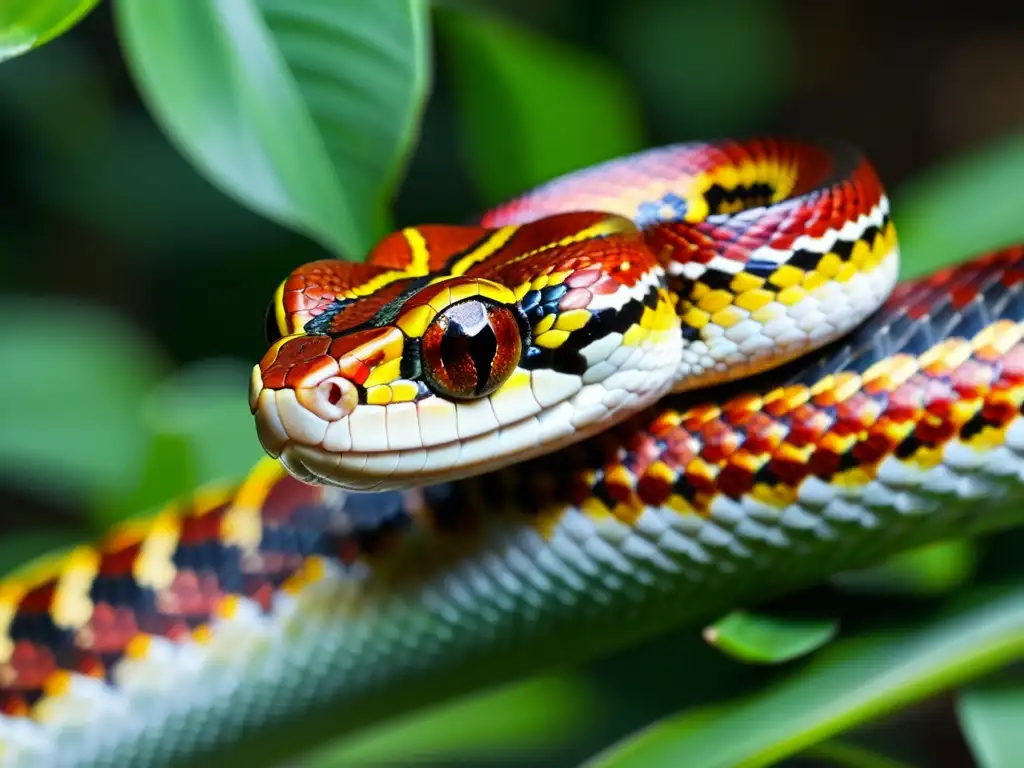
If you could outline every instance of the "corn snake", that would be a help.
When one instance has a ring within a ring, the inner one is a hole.
[[[1024,347],[1021,343],[1023,250],[1012,248],[896,289],[881,312],[820,353],[774,364],[774,370],[720,385],[713,403],[701,392],[673,395],[646,409],[623,413],[619,424],[544,458],[496,466],[484,477],[376,495],[353,494],[329,485],[307,485],[268,458],[238,488],[210,489],[165,509],[151,525],[121,527],[101,544],[27,570],[0,584],[0,610],[10,645],[0,648],[0,759],[25,764],[103,764],[115,747],[142,764],[193,758],[206,748],[259,744],[254,753],[270,760],[275,732],[329,709],[336,717],[312,730],[321,736],[358,726],[368,703],[385,714],[409,703],[380,706],[397,688],[408,687],[412,701],[427,701],[446,690],[442,680],[457,673],[466,689],[543,665],[610,648],[674,622],[707,616],[770,590],[784,589],[950,532],[969,533],[1019,523],[1024,459]],[[883,258],[889,246],[878,198],[869,202]],[[494,214],[492,224],[516,220],[516,206]],[[979,497],[994,501],[982,515],[968,502]]]

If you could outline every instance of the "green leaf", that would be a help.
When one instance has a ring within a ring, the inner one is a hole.
[[[877,629],[863,636],[836,641],[799,669],[772,686],[749,697],[690,710],[666,718],[616,744],[589,763],[606,768],[665,765],[726,765],[742,768],[766,767],[857,725],[1024,658],[1024,582],[987,593],[976,590],[970,603],[954,601],[948,610],[927,621],[909,622],[904,628],[883,633]]]
[[[84,528],[79,531],[71,529],[49,529],[32,531],[9,533],[0,538],[0,578],[3,578],[38,557],[55,554],[60,551],[65,551],[88,540],[88,533]]]
[[[176,498],[197,487],[195,466],[196,462],[191,442],[187,436],[174,431],[158,431],[151,437],[136,486],[130,493],[116,495],[93,505],[91,520],[96,530],[102,531],[114,524],[130,517],[148,517]]]
[[[0,66],[0,108],[5,126],[15,132],[15,138],[26,145],[28,157],[18,158],[22,173],[29,172],[43,161],[70,164],[96,151],[96,143],[108,133],[114,113],[114,84],[103,70],[102,54],[76,35],[62,37],[48,45],[44,55],[19,57]],[[112,155],[108,151],[103,159],[110,161]],[[48,177],[49,185],[60,183]],[[66,119],[68,115],[75,115],[73,120]]]
[[[415,136],[428,87],[428,21],[424,0],[394,0],[372,4],[361,0],[193,0],[187,3],[144,0],[115,0],[116,20],[130,69],[150,110],[182,152],[219,188],[265,216],[316,239],[337,255],[359,260],[386,229],[390,203]]]
[[[140,405],[138,417],[151,436],[141,474],[134,489],[129,493],[101,496],[93,506],[93,523],[102,528],[130,516],[147,516],[171,501],[212,482],[234,480],[244,475],[263,454],[257,438],[246,395],[251,367],[237,360],[205,360],[182,368],[159,384]]]
[[[456,100],[456,115],[470,173],[486,205],[491,205],[563,173],[643,148],[644,143],[637,102],[621,74],[600,59],[527,30],[483,15],[446,9],[437,13],[436,22]]]
[[[841,588],[857,593],[928,596],[941,594],[954,590],[970,580],[975,571],[977,556],[974,542],[965,540],[952,540],[928,545],[901,553],[876,566],[866,569],[835,574],[829,581]]]
[[[25,53],[44,44],[65,32],[80,21],[98,4],[98,0],[4,0],[0,7],[0,62]]]
[[[234,479],[243,475],[264,453],[258,441],[252,416],[249,410],[247,396],[251,366],[236,360],[216,359],[200,362],[180,369],[153,392],[144,410],[146,422],[161,432],[175,431],[188,442],[194,460],[195,485]],[[190,486],[181,488],[179,492],[188,491]]]
[[[0,401],[0,471],[8,482],[36,492],[109,492],[130,490],[136,480],[149,437],[139,418],[139,407],[165,369],[165,361],[149,340],[116,316],[65,300],[36,300],[6,296],[0,304]]]
[[[1024,134],[1016,134],[971,153],[966,153],[917,175],[913,181],[894,191],[892,210],[902,252],[902,276],[906,278],[927,273],[938,267],[979,255],[983,252],[1024,240],[1024,186],[1019,182],[1024,175]]]
[[[752,613],[744,611],[734,611],[704,630],[704,639],[723,652],[743,662],[773,664],[786,662],[814,651],[829,642],[836,634],[839,624],[837,619],[805,619]]]
[[[801,756],[825,762],[831,768],[913,768],[907,764],[875,753],[862,747],[844,742],[834,740],[813,746],[805,751]]]
[[[120,114],[89,146],[89,151],[72,159],[55,155],[27,165],[26,172],[33,193],[41,201],[115,240],[137,265],[146,260],[164,260],[187,269],[194,262],[250,258],[255,249],[295,239],[293,233],[275,225],[217,191],[174,148],[144,114]],[[148,180],[144,186],[137,183],[139,177]]]
[[[385,726],[362,731],[354,737],[319,750],[301,761],[306,768],[330,768],[334,766],[407,765],[427,760],[436,761],[471,755],[479,759],[487,755],[510,759],[510,753],[520,754],[552,744],[564,743],[566,737],[586,730],[592,723],[599,707],[596,694],[581,677],[560,676],[535,679],[445,704]]]
[[[653,129],[671,141],[688,138],[711,138],[719,136],[739,136],[763,131],[786,106],[786,100],[798,84],[810,83],[819,77],[812,67],[801,67],[797,26],[792,23],[784,6],[753,0],[717,0],[713,2],[679,2],[675,0],[647,0],[641,3],[610,3],[602,25],[607,46],[622,65],[643,102]]]
[[[997,685],[993,683],[972,686],[958,693],[956,705],[958,716],[966,738],[980,768],[1012,768],[1019,765],[1024,750],[1024,687],[1019,680],[1009,685]]]

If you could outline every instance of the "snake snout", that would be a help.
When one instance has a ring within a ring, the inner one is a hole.
[[[250,387],[250,405],[255,417],[258,437],[265,450],[272,456],[278,456],[289,442],[316,446],[323,441],[330,425],[344,419],[355,410],[358,404],[358,391],[356,385],[341,376],[311,377],[294,387],[273,388],[266,385],[258,367],[254,369]]]

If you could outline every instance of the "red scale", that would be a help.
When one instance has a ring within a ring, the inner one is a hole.
[[[742,443],[742,438],[740,434],[732,429],[722,421],[716,420],[706,425],[700,432],[699,437],[703,443],[701,453],[702,458],[711,463],[717,464],[723,462],[737,450]]]
[[[798,448],[818,443],[822,437],[831,428],[832,420],[828,414],[808,403],[797,407],[790,415],[790,429],[786,441]]]
[[[648,473],[642,476],[637,484],[636,492],[638,497],[643,503],[653,506],[660,506],[667,501],[674,487],[675,479],[674,472],[670,479],[656,474]]]
[[[996,389],[1005,389],[1024,385],[1024,344],[1017,344],[1005,355],[1001,362],[999,377],[992,387]]]
[[[717,483],[719,491],[729,497],[737,500],[753,488],[755,473],[750,468],[730,461],[718,474]]]
[[[179,533],[179,546],[192,546],[201,544],[208,541],[221,541],[221,524],[225,513],[229,507],[229,503],[223,503],[204,515],[189,515],[184,518]]]

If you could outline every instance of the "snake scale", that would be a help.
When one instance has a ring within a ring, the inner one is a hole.
[[[241,750],[270,761],[291,732],[312,743],[433,701],[612,650],[680,623],[697,621],[935,539],[990,531],[1024,522],[1024,247],[1013,246],[897,286],[898,248],[885,192],[868,160],[848,148],[777,139],[678,144],[606,163],[556,180],[483,215],[478,226],[424,225],[392,233],[360,265],[328,260],[300,266],[281,283],[267,315],[269,351],[254,371],[249,400],[266,456],[239,485],[202,488],[143,521],[126,521],[99,542],[37,560],[0,582],[0,766],[214,764]]]

